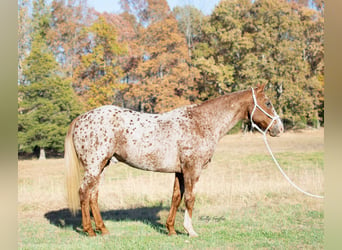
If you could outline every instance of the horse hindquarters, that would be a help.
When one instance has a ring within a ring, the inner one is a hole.
[[[96,235],[91,225],[89,206],[91,209],[95,220],[96,228],[102,232],[102,234],[107,234],[108,232],[104,225],[98,205],[98,186],[101,172],[108,163],[108,159],[100,159],[96,162],[90,164],[86,161],[91,157],[83,152],[80,154],[76,152],[73,135],[74,125],[77,119],[75,119],[70,126],[65,141],[65,155],[66,177],[67,188],[68,206],[73,215],[75,215],[77,210],[81,206],[83,230],[91,236],[95,236]],[[84,170],[84,177],[81,183],[80,171],[82,167]],[[78,160],[81,155],[82,157],[82,161]]]
[[[95,221],[96,229],[100,230],[103,235],[109,233],[104,224],[102,219],[98,205],[98,189],[101,173],[109,160],[105,159],[89,164],[86,161],[84,164],[84,171],[85,171],[82,183],[79,189],[80,205],[81,205],[82,219],[83,228],[84,232],[87,232],[89,236],[96,236],[91,224],[90,213],[89,207],[91,210]]]

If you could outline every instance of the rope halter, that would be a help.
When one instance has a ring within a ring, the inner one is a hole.
[[[281,122],[279,117],[273,107],[273,111],[275,115],[273,116],[268,113],[259,105],[258,105],[254,91],[253,87],[252,89],[253,100],[254,102],[254,107],[251,113],[250,118],[252,126],[252,128],[256,128],[259,132],[263,134],[263,136],[264,142],[273,160],[281,173],[290,184],[299,191],[311,197],[322,199],[324,199],[324,196],[312,194],[304,190],[298,186],[289,178],[281,167],[279,163],[272,152],[267,140],[266,135],[267,132],[272,125],[275,120],[277,120]],[[254,123],[253,118],[254,113],[257,108],[258,108],[272,120],[264,132],[257,124]]]
[[[265,135],[272,125],[276,120],[280,123],[281,123],[280,118],[277,114],[273,107],[274,116],[271,115],[262,108],[257,102],[257,101],[254,90],[255,89],[251,88],[252,90],[252,94],[254,103],[254,107],[251,113],[250,118],[252,126],[252,128],[256,128],[258,131],[264,135]],[[264,131],[256,124],[254,123],[253,118],[254,113],[257,108],[260,110],[270,118],[272,119],[272,120],[268,126]]]

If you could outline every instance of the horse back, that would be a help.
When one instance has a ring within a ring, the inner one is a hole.
[[[204,138],[202,132],[200,135],[194,131],[195,122],[189,111],[189,107],[181,108],[162,114],[150,114],[135,112],[135,111],[114,106],[108,105],[90,111],[80,116],[75,123],[74,135],[75,147],[82,161],[91,164],[107,160],[113,157],[120,161],[124,162],[133,167],[145,170],[163,172],[181,172],[183,163],[192,159],[208,158],[207,153],[213,151],[209,144],[210,138]],[[209,159],[203,159],[204,162]]]

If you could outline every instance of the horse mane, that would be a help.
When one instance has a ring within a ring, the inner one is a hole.
[[[192,107],[195,109],[202,109],[200,110],[210,109],[214,103],[218,103],[221,104],[227,102],[227,100],[233,102],[233,101],[237,101],[241,96],[241,95],[246,93],[250,90],[242,90],[234,92],[223,94],[225,95],[217,96],[219,97],[209,99],[201,103],[194,106]],[[221,107],[224,108],[224,105],[217,105],[217,107]],[[235,99],[234,97],[235,95]]]

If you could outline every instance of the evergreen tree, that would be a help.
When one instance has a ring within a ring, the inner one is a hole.
[[[24,84],[19,86],[18,93],[19,108],[18,111],[18,151],[30,153],[39,148],[43,156],[45,153],[45,149],[62,152],[64,145],[64,138],[69,124],[81,111],[70,82],[64,80],[58,76],[58,65],[52,53],[49,49],[46,43],[46,37],[49,27],[49,16],[48,8],[43,1],[34,1],[32,42],[29,54],[23,63],[23,74],[26,80]]]
[[[40,82],[45,79],[50,77],[54,74],[58,66],[53,54],[49,52],[49,48],[47,47],[45,39],[38,33],[34,35],[29,56],[24,60],[23,66],[23,74],[25,75],[26,83],[27,84],[35,83]]]
[[[18,126],[18,152],[32,153],[36,148],[45,149],[56,152],[63,152],[64,148],[64,139],[69,125],[72,120],[81,113],[81,107],[78,102],[70,83],[55,75],[51,77],[43,79],[42,81],[32,83],[26,86],[19,86],[18,94],[21,100],[19,103]]]

